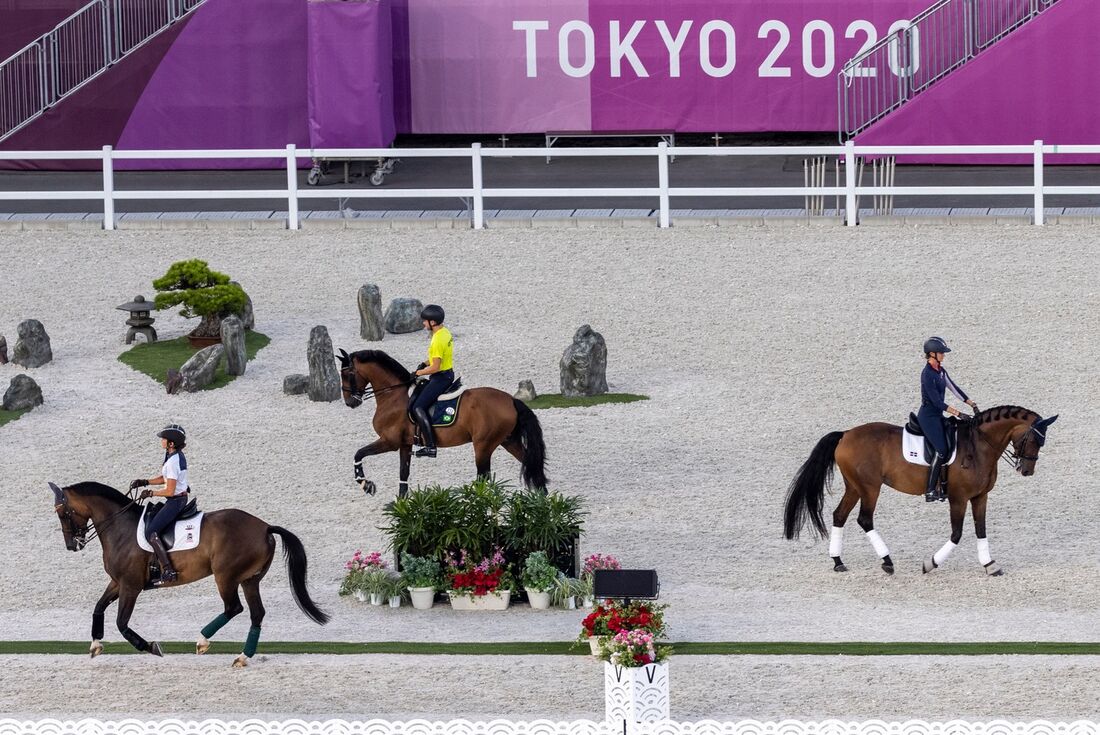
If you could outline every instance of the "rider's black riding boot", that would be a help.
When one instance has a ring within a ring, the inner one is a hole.
[[[171,563],[167,552],[158,534],[154,533],[149,536],[149,541],[157,557],[161,570],[160,583],[173,582],[178,578],[177,573]]]
[[[926,502],[942,501],[946,499],[946,495],[945,488],[941,485],[940,480],[944,458],[940,453],[936,452],[933,457],[929,470],[928,483],[925,495]]]
[[[426,409],[418,406],[414,411],[414,416],[418,425],[423,446],[415,452],[415,456],[420,457],[436,457],[437,453],[433,431],[430,418]]]

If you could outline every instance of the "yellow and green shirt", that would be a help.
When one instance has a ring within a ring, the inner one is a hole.
[[[441,358],[440,370],[443,371],[453,369],[453,338],[449,330],[445,327],[442,327],[432,335],[428,353],[428,358],[429,364],[436,358]]]

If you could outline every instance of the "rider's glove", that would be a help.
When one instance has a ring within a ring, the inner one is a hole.
[[[136,479],[131,482],[130,487],[130,491],[150,485],[146,479]]]
[[[154,495],[153,490],[149,489],[145,489],[141,491],[138,497],[139,500],[144,500]]]

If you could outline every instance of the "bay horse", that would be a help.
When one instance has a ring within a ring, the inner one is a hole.
[[[290,532],[235,508],[203,513],[198,547],[171,553],[179,579],[162,587],[171,587],[194,582],[213,574],[225,609],[202,630],[196,644],[196,654],[207,653],[211,637],[231,619],[244,610],[237,589],[243,589],[252,622],[243,652],[232,662],[235,668],[245,667],[256,649],[265,612],[258,586],[271,565],[275,550],[275,534],[282,538],[292,593],[300,609],[312,620],[322,625],[329,621],[329,615],[318,608],[309,595],[306,584],[307,558],[300,540]],[[128,626],[138,594],[151,587],[149,567],[152,554],[139,548],[136,538],[142,508],[137,501],[111,487],[95,482],[83,482],[62,488],[50,483],[66,546],[71,551],[81,551],[89,541],[89,521],[101,543],[104,567],[111,580],[93,608],[90,654],[93,658],[102,653],[104,612],[111,603],[118,601],[116,625],[126,640],[138,650],[162,657],[160,644],[147,641]]]
[[[467,389],[462,395],[457,419],[448,426],[434,427],[437,447],[451,447],[473,442],[476,470],[478,477],[489,477],[491,456],[501,446],[522,464],[522,480],[527,487],[545,490],[548,482],[545,473],[546,452],[541,426],[533,411],[522,402],[503,391],[494,388],[480,387]],[[369,496],[376,492],[376,484],[365,477],[361,461],[368,456],[399,451],[399,498],[407,495],[415,427],[408,415],[408,389],[413,381],[413,375],[396,360],[381,350],[364,350],[349,354],[341,348],[339,355],[342,393],[346,406],[357,409],[365,399],[373,396],[377,402],[372,424],[379,439],[359,449],[354,456],[354,479]]]
[[[907,462],[902,455],[902,427],[880,422],[858,426],[847,431],[829,433],[819,441],[791,483],[785,504],[784,533],[786,539],[797,538],[808,516],[817,536],[830,538],[829,552],[837,572],[848,571],[841,559],[844,523],[858,501],[860,505],[857,521],[882,562],[882,568],[888,575],[895,572],[888,548],[872,522],[882,484],[909,495],[922,496],[927,485],[928,467]],[[996,482],[998,461],[1004,459],[1023,476],[1032,476],[1050,425],[1057,419],[1057,415],[1044,419],[1036,412],[1016,406],[1002,406],[981,412],[959,426],[957,461],[950,466],[947,486],[952,530],[950,540],[923,563],[923,573],[931,572],[947,560],[960,542],[967,505],[971,507],[978,544],[978,559],[987,574],[998,577],[1003,571],[990,554],[986,530],[987,497]],[[824,491],[830,486],[834,465],[839,468],[844,481],[844,494],[833,513],[831,531],[826,528],[822,515]]]

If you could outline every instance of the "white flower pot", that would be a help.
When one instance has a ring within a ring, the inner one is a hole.
[[[435,587],[429,587],[415,588],[409,587],[408,589],[413,607],[419,610],[426,610],[431,608],[433,604],[435,595]]]
[[[370,593],[370,604],[373,606],[382,606],[384,599],[383,593]]]
[[[589,596],[583,597],[583,607],[590,610],[594,605],[594,598]]]
[[[361,602],[366,602],[367,598],[365,591],[357,589],[354,591],[354,595],[357,600]]]
[[[549,592],[542,592],[525,587],[531,607],[534,609],[544,610],[549,608],[551,604],[551,597]]]
[[[667,663],[650,664],[643,667],[629,668],[605,662],[605,718],[608,724],[621,731],[624,722],[629,723],[650,722],[668,720],[670,715],[669,698],[669,672]]]
[[[590,646],[591,655],[595,656],[599,656],[599,648],[600,642],[606,638],[606,636],[592,636],[588,638],[588,642]]]
[[[465,611],[474,610],[506,610],[510,601],[511,590],[505,590],[478,596],[448,592],[452,609]]]
[[[400,596],[390,596],[388,602],[390,608],[399,608],[401,605],[401,601],[402,601]]]
[[[564,601],[563,605],[566,609],[573,610],[577,609],[576,598],[575,596],[570,596]]]

